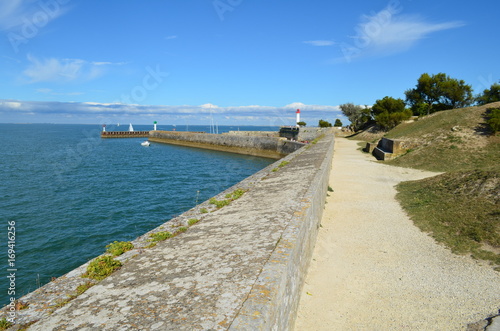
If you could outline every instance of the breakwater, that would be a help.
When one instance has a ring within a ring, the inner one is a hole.
[[[94,285],[84,293],[74,298],[77,286],[88,283],[89,279],[81,277],[87,267],[87,263],[20,299],[28,308],[17,311],[17,321],[21,324],[38,320],[29,330],[50,330],[60,328],[70,330],[83,328],[106,330],[128,329],[169,330],[212,330],[287,329],[292,327],[303,281],[312,252],[326,196],[334,144],[333,135],[328,134],[316,143],[305,146],[218,195],[133,241],[134,249],[118,257],[123,264],[122,268],[100,282],[90,281]],[[152,247],[150,240],[152,234],[167,231],[179,234]],[[232,200],[235,191],[244,192],[239,198]],[[217,202],[233,200],[223,204]]]
[[[216,134],[186,132],[164,131],[151,131],[149,137],[149,141],[163,143],[223,151],[242,154],[273,158],[279,159],[295,151],[304,146],[304,144],[286,140],[275,137],[255,136],[248,136],[229,134],[220,135]]]
[[[149,137],[149,131],[104,131],[102,132],[101,133],[101,138],[132,138],[145,137]]]

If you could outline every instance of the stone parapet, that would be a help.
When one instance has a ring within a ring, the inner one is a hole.
[[[300,149],[214,197],[215,201],[222,201],[238,189],[245,191],[242,196],[218,209],[210,199],[133,241],[135,248],[118,258],[124,263],[120,269],[75,298],[67,297],[75,294],[75,287],[89,280],[80,277],[85,270],[86,264],[20,299],[28,308],[17,311],[19,323],[30,323],[38,319],[29,330],[186,330],[278,330],[290,329],[293,325],[302,285],[312,253],[324,206],[333,152],[334,136],[329,134],[317,142]],[[174,237],[149,248],[146,245],[152,233],[163,231],[174,232],[182,226],[188,228]],[[188,222],[197,218],[197,223],[191,226]]]

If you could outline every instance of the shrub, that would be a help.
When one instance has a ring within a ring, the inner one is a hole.
[[[409,110],[403,110],[405,111],[390,113],[385,111],[375,116],[375,119],[378,125],[382,128],[388,130],[393,128],[399,124],[403,121],[409,119],[413,113]]]
[[[118,256],[134,248],[133,244],[130,242],[120,241],[122,242],[115,241],[114,242],[107,245],[106,248],[107,248],[106,252],[109,253],[114,256]]]
[[[98,280],[102,280],[114,272],[114,271],[122,266],[122,263],[119,261],[114,259],[110,256],[103,256],[97,258],[90,263],[87,268],[87,272],[82,276],[84,277]]]
[[[491,108],[487,110],[488,112],[487,119],[487,123],[493,132],[494,133],[500,131],[500,109],[498,108]]]
[[[318,126],[321,127],[332,127],[332,124],[330,122],[322,120],[319,120]]]

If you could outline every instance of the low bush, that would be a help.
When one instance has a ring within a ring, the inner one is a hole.
[[[494,132],[492,133],[496,133],[500,131],[500,109],[498,108],[491,108],[487,110],[487,123],[492,131]]]

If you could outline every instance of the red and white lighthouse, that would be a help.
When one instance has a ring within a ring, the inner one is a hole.
[[[296,114],[296,125],[299,126],[299,124],[298,124],[300,121],[300,109],[297,109]]]

